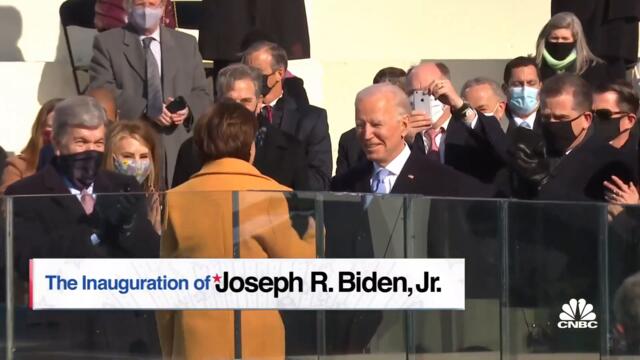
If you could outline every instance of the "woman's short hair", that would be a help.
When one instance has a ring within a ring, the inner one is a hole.
[[[146,121],[140,120],[134,120],[132,121],[126,120],[114,123],[109,127],[104,156],[104,167],[109,170],[115,170],[113,159],[114,149],[118,142],[127,137],[131,137],[148,148],[151,159],[152,166],[149,175],[143,185],[145,191],[161,191],[160,185],[160,150],[159,141],[155,132],[151,126]]]
[[[576,61],[576,74],[580,75],[594,64],[604,62],[594,55],[589,48],[581,23],[577,16],[570,12],[561,12],[554,15],[545,25],[539,34],[536,45],[536,61],[541,67],[543,58],[543,54],[545,47],[545,43],[548,37],[554,30],[561,29],[569,29],[572,33],[574,39],[576,43],[575,47],[577,56]]]
[[[199,119],[194,130],[194,142],[201,158],[204,163],[224,158],[235,158],[247,161],[250,161],[250,154],[252,145],[255,139],[258,124],[255,115],[240,104],[232,101],[222,100],[214,105],[204,116]]]

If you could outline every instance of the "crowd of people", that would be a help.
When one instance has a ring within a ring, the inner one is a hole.
[[[296,190],[418,195],[461,198],[497,198],[610,203],[610,220],[629,215],[621,205],[640,204],[638,189],[638,92],[590,50],[579,19],[569,11],[555,14],[541,30],[534,56],[519,56],[506,63],[502,83],[482,76],[467,80],[459,92],[454,87],[446,63],[421,62],[406,70],[390,66],[376,73],[372,83],[354,95],[356,125],[339,138],[335,177],[327,111],[309,103],[302,79],[288,71],[288,53],[282,45],[262,39],[245,45],[240,60],[221,69],[215,77],[215,96],[208,91],[198,43],[195,38],[163,25],[164,0],[127,0],[128,23],[96,35],[90,70],[91,81],[87,95],[51,100],[43,104],[34,121],[30,139],[22,152],[6,160],[0,190],[6,195],[41,195],[15,198],[16,270],[20,280],[27,281],[29,258],[115,257],[136,258],[171,257],[316,257],[314,217],[306,217],[296,226],[284,195],[275,193],[241,197],[240,242],[239,254],[234,254],[231,191],[258,190],[286,192]],[[282,357],[289,349],[289,337],[309,326],[295,318],[283,319],[275,312],[244,312],[241,318],[243,343],[240,349],[233,347],[234,313],[229,311],[165,311],[157,314],[158,340],[140,339],[155,324],[148,316],[139,330],[125,314],[116,326],[99,313],[80,319],[80,315],[39,314],[38,323],[57,322],[57,331],[30,334],[70,348],[114,350],[98,340],[107,332],[127,352],[154,352],[159,345],[167,358],[239,357]],[[379,315],[344,312],[326,325],[363,331],[328,341],[329,352],[363,352],[380,321]],[[358,235],[336,245],[328,239],[336,230],[327,224],[327,254],[343,257],[371,257],[372,252]],[[74,197],[52,196],[71,193]]]

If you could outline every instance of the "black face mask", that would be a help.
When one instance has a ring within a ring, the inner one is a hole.
[[[561,61],[568,57],[574,49],[577,43],[573,42],[567,43],[551,42],[547,40],[545,42],[545,48],[548,53],[556,60]]]
[[[268,84],[268,80],[270,76],[271,76],[276,73],[274,72],[268,75],[262,75],[261,94],[263,97],[267,96],[270,92],[275,86],[276,84],[270,87]]]
[[[542,129],[548,155],[554,157],[559,157],[564,156],[567,150],[576,139],[579,134],[575,135],[572,128],[572,123],[585,114],[582,114],[572,120],[555,122],[549,121],[542,121]]]
[[[80,190],[88,188],[95,180],[97,173],[101,166],[103,153],[95,150],[91,150],[78,153],[66,155],[60,155],[56,158],[54,163],[57,170],[69,180],[76,189]]]
[[[620,120],[626,115],[615,114],[608,110],[603,109],[601,110],[596,110],[595,113],[596,123],[595,121],[596,129],[595,127],[596,133],[608,142],[613,140],[621,134],[620,129]],[[630,130],[628,128],[625,132]]]

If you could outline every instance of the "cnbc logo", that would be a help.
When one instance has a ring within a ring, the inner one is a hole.
[[[593,307],[591,304],[587,303],[585,299],[570,299],[570,301],[562,306],[562,310],[559,315],[560,320],[557,324],[558,328],[567,329],[573,328],[580,329],[586,329],[584,328],[595,329],[598,325],[596,319],[596,315],[593,311]]]

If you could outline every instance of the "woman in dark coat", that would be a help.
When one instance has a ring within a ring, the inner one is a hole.
[[[605,62],[594,55],[588,46],[580,20],[573,13],[563,12],[553,16],[542,29],[539,35],[536,46],[536,60],[539,66],[543,83],[547,78],[560,73],[569,72],[577,74],[594,86],[610,80]]]

